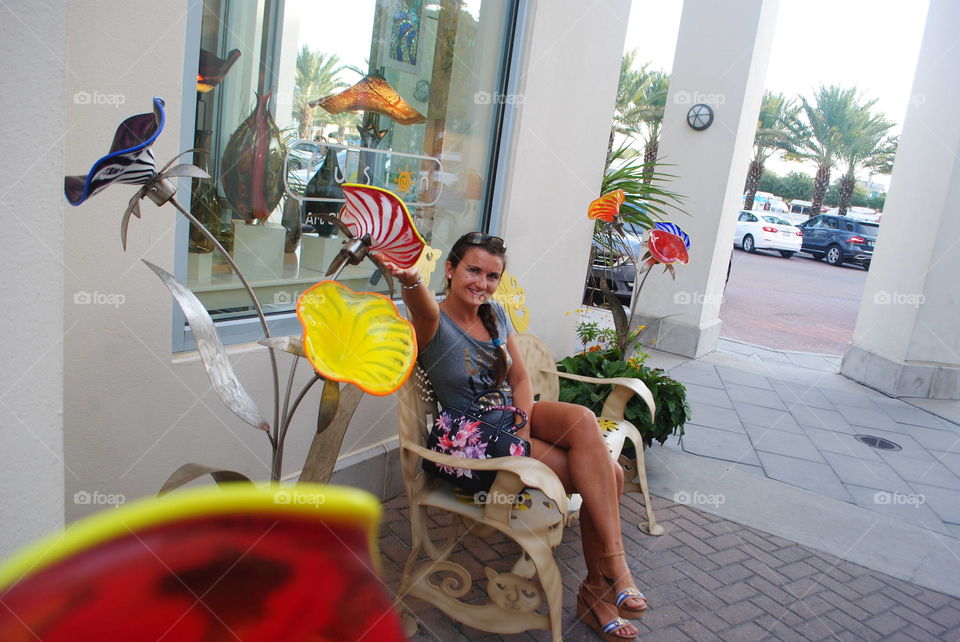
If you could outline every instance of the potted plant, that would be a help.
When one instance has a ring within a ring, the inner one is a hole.
[[[569,373],[595,377],[631,377],[641,379],[653,394],[656,407],[655,419],[651,419],[649,410],[640,398],[632,398],[625,408],[624,418],[633,423],[640,433],[645,446],[650,447],[655,440],[662,445],[671,434],[679,437],[684,434],[684,425],[690,414],[684,385],[671,378],[662,369],[645,367],[646,354],[638,353],[624,361],[620,350],[614,343],[617,335],[611,328],[600,328],[596,322],[580,322],[577,327],[577,333],[585,349],[575,355],[564,358],[557,363],[559,370]],[[607,397],[613,389],[613,385],[597,385],[560,378],[560,400],[585,406],[599,415]]]

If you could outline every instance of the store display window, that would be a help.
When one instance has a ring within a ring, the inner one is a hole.
[[[199,50],[187,54],[197,65],[195,129],[196,164],[207,170],[214,180],[193,180],[190,209],[223,242],[250,280],[266,313],[276,316],[290,315],[299,294],[323,278],[343,239],[321,214],[337,214],[343,202],[342,182],[362,183],[388,189],[402,198],[427,244],[444,254],[461,233],[484,228],[489,216],[497,143],[505,105],[503,99],[516,6],[508,0],[204,0]],[[186,282],[217,321],[241,320],[251,315],[250,303],[231,269],[200,235],[192,234],[178,251],[186,254]],[[345,268],[338,280],[356,291],[388,292],[385,281],[369,262]],[[442,270],[435,270],[429,287],[442,290]]]

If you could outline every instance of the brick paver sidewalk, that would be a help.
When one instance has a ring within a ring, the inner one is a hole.
[[[625,543],[634,577],[651,602],[651,611],[636,624],[646,640],[828,640],[960,640],[960,600],[929,590],[682,505],[654,497],[657,519],[668,531],[661,537],[646,536],[633,525],[639,523],[643,508],[629,496],[622,501]],[[564,639],[569,640],[597,640],[592,631],[575,618],[575,593],[585,571],[579,547],[579,526],[568,528],[556,552],[564,582]],[[385,503],[384,524],[379,542],[387,586],[395,592],[411,540],[405,498],[401,496]],[[420,631],[414,640],[549,640],[545,630],[516,636],[496,636],[461,625],[421,601],[410,599],[408,603],[420,622]],[[480,540],[469,535],[462,541],[471,551],[459,550],[452,558],[470,570],[477,584],[484,587],[483,565],[501,572],[509,570],[519,551],[509,539]]]

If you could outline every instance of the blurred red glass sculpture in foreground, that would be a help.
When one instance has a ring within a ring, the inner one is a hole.
[[[0,590],[5,608],[0,610],[0,641],[43,640],[48,642],[90,640],[101,642],[166,639],[181,642],[240,639],[246,641],[402,640],[401,626],[390,596],[375,570],[378,564],[374,543],[381,510],[376,498],[363,491],[342,487],[302,485],[288,489],[259,489],[247,484],[232,484],[224,487],[195,489],[108,510],[74,523],[65,533],[34,544],[0,566]]]

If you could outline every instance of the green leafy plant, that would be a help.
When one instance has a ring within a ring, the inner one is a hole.
[[[617,338],[615,329],[609,327],[601,328],[599,323],[594,321],[579,321],[576,327],[576,334],[585,352],[592,345],[599,349],[606,349],[615,344]]]
[[[654,440],[661,444],[672,435],[679,437],[684,434],[684,425],[690,414],[684,385],[671,378],[661,369],[649,368],[642,364],[646,355],[630,358],[625,362],[620,360],[620,351],[615,348],[583,352],[560,360],[557,365],[560,371],[579,375],[608,378],[619,377],[631,377],[641,379],[652,393],[657,409],[655,422],[651,420],[650,412],[641,399],[635,397],[629,401],[625,409],[624,417],[636,426],[646,446],[651,446]],[[585,406],[599,415],[606,399],[614,386],[585,383],[560,378],[560,400]]]

